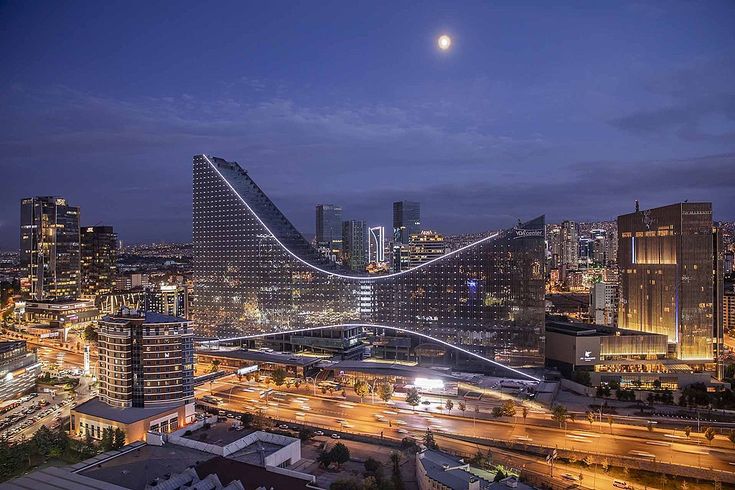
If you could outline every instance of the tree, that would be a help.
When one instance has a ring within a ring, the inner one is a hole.
[[[400,465],[402,457],[400,453],[393,451],[390,456],[390,460],[392,464],[392,470],[394,474],[396,474],[400,473]]]
[[[689,438],[692,430],[693,429],[689,426],[688,426],[684,428],[684,432],[687,438]]]
[[[707,427],[704,432],[704,436],[708,441],[710,446],[715,437],[715,432],[713,428],[711,427]]]
[[[280,367],[275,369],[272,373],[273,382],[274,382],[276,386],[280,386],[279,387],[283,385],[286,379],[287,374],[285,370]]]
[[[613,426],[613,419],[611,416],[607,416],[607,421],[609,425],[611,435],[613,432],[612,430]]]
[[[250,427],[253,423],[255,417],[252,413],[246,412],[241,415],[240,420],[242,426],[246,428]]]
[[[728,434],[728,439],[735,447],[735,432],[731,431],[729,435]]]
[[[567,408],[559,404],[555,404],[552,408],[551,412],[551,419],[558,423],[561,429],[563,423],[567,420],[569,416]]]
[[[516,415],[516,411],[515,404],[512,400],[505,400],[503,403],[502,408],[502,412],[503,416],[505,416],[512,417]]]
[[[407,390],[406,395],[406,401],[415,411],[415,407],[419,405],[421,398],[419,393],[417,389],[412,387]]]
[[[448,414],[449,414],[454,406],[454,404],[451,399],[447,399],[449,400],[446,400],[445,406],[447,410]]]
[[[433,434],[430,428],[427,428],[426,432],[423,438],[423,443],[428,449],[437,450],[438,450],[438,446],[435,441]]]
[[[114,432],[111,426],[103,429],[101,436],[101,441],[100,443],[103,451],[109,451],[113,448],[114,440]]]
[[[210,368],[210,373],[214,373],[219,371],[220,361],[217,359],[213,359],[215,360],[212,360]]]
[[[526,419],[529,413],[529,411],[528,407],[524,405],[523,407],[522,405],[522,415],[524,423],[525,426]]]
[[[461,412],[463,416],[467,408],[465,403],[463,401],[459,401],[458,404],[458,408]]]
[[[478,449],[474,455],[469,459],[469,463],[477,467],[482,468],[487,464],[487,460],[486,456],[482,451]]]
[[[354,479],[340,479],[333,482],[329,487],[330,490],[364,490],[364,485],[360,482],[353,478]]]
[[[649,432],[653,432],[654,430],[654,424],[650,421],[648,421],[647,424],[647,429]]]
[[[337,443],[330,451],[330,457],[333,462],[336,463],[338,468],[343,464],[350,460],[350,453],[349,449],[345,445],[341,443]]]
[[[113,436],[113,449],[118,449],[122,448],[125,444],[126,436],[125,432],[119,428],[115,428]]]
[[[378,395],[381,400],[387,403],[391,399],[394,392],[394,388],[392,384],[387,382],[385,382],[378,385]]]
[[[587,411],[586,413],[586,417],[590,425],[592,425],[594,422],[595,416],[593,412],[591,411]]]
[[[360,401],[362,402],[364,397],[369,394],[369,386],[367,382],[363,380],[358,380],[354,383],[353,387],[355,394],[360,397]]]
[[[497,407],[493,407],[491,414],[493,417],[498,418],[502,416],[503,415],[503,411],[501,407],[495,406]]]
[[[382,479],[382,470],[383,466],[382,463],[371,457],[369,457],[364,461],[364,466],[366,474],[365,476],[374,476],[378,480]]]
[[[314,431],[311,429],[306,427],[302,427],[299,431],[299,439],[303,442],[307,442],[313,438],[314,436]]]
[[[92,324],[88,324],[85,328],[82,333],[83,340],[88,343],[97,343],[98,339],[98,333],[94,328]]]
[[[318,457],[317,456],[317,460],[318,464],[326,469],[331,465],[332,461],[333,462],[331,454],[331,451],[322,450]]]

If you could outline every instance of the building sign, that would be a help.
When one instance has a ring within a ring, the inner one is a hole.
[[[544,229],[514,229],[515,235],[514,239],[521,238],[540,237],[544,237]]]

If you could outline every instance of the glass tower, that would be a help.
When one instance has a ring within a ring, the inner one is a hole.
[[[64,198],[46,196],[21,199],[20,240],[21,292],[26,299],[38,300],[74,299],[80,295],[80,243],[79,208],[68,205]]]
[[[223,338],[252,334],[275,333],[301,328],[349,324],[390,326],[429,335],[513,366],[543,366],[544,290],[544,217],[490,236],[409,270],[391,274],[373,275],[349,270],[325,258],[310,245],[238,164],[214,157],[196,155],[193,164],[194,319],[201,334]]]
[[[117,266],[117,235],[111,226],[94,226],[81,228],[80,233],[81,264],[81,294],[86,297],[94,298],[103,294],[108,294],[112,292]]]
[[[420,208],[420,203],[409,201],[398,201],[393,203],[393,222],[394,242],[408,245],[411,235],[417,234],[421,231]]]
[[[317,247],[325,248],[329,249],[331,253],[338,255],[342,249],[342,207],[331,204],[320,204],[316,206],[316,239]]]

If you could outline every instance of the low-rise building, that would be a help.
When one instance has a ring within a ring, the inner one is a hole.
[[[237,371],[243,369],[254,372],[258,371],[268,375],[277,369],[284,369],[288,376],[301,378],[312,376],[320,359],[313,357],[298,356],[291,354],[285,354],[252,350],[236,349],[234,350],[209,350],[197,352],[197,363],[201,368],[205,369],[215,361],[219,362],[219,369],[230,371]]]
[[[474,468],[462,459],[437,450],[423,449],[416,454],[416,476],[419,490],[498,490],[510,488],[518,490],[534,490],[534,488],[519,481],[516,476],[510,476],[496,482],[492,481],[496,474]]]
[[[95,306],[93,301],[85,300],[29,301],[25,301],[23,316],[24,321],[31,323],[48,323],[54,326],[64,326],[91,321],[98,319],[100,315],[99,311]]]
[[[6,401],[17,398],[30,391],[35,387],[36,379],[39,375],[41,371],[41,366],[37,359],[36,354],[27,350],[26,342],[21,340],[14,341],[0,342],[0,401]]]

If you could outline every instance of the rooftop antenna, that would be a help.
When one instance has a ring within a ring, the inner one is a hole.
[[[639,200],[636,199],[635,202],[635,212],[639,212],[640,211]]]

